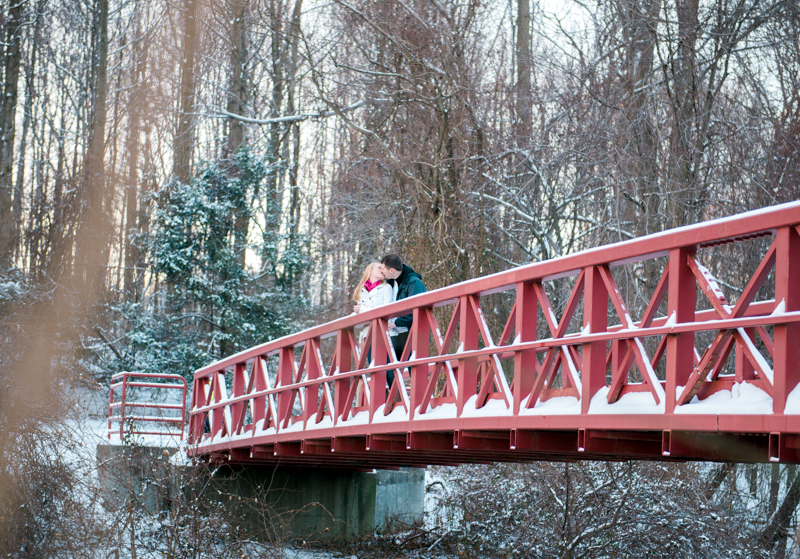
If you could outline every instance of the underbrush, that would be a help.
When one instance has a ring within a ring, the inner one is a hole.
[[[753,475],[770,476],[771,465],[721,466],[697,463],[604,462],[540,463],[473,465],[452,468],[432,467],[428,473],[425,522],[415,526],[400,523],[340,549],[345,556],[352,554],[361,559],[398,558],[596,559],[689,557],[715,559],[773,557],[797,557],[793,527],[781,541],[768,542],[761,536],[770,506],[768,495],[761,501],[746,483]],[[796,471],[791,467],[782,467],[786,478],[781,491],[786,492]],[[719,484],[719,471],[729,472]],[[771,508],[775,512],[776,492]]]

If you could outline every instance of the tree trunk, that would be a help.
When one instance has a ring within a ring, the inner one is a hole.
[[[271,0],[269,4],[269,12],[271,27],[271,63],[272,95],[270,113],[273,118],[279,116],[283,107],[285,88],[286,50],[284,46],[283,15],[283,4],[277,0]],[[282,203],[279,185],[279,179],[283,173],[280,160],[282,141],[284,126],[279,123],[272,123],[270,127],[266,152],[268,171],[267,180],[268,196],[271,201],[271,207],[267,209],[267,227],[275,228],[276,215],[280,213]]]
[[[0,103],[0,269],[6,269],[12,265],[14,252],[17,243],[16,234],[19,226],[14,222],[12,204],[13,154],[19,75],[22,55],[21,50],[23,23],[23,0],[10,0],[4,36],[5,48],[4,52],[3,97]]]
[[[296,0],[289,32],[289,39],[291,47],[290,61],[287,74],[287,112],[292,115],[296,110],[297,76],[299,61],[299,42],[301,30],[300,23],[302,4],[302,0]],[[292,128],[292,152],[290,157],[289,182],[291,193],[289,212],[289,224],[293,242],[297,234],[300,217],[300,201],[298,181],[300,150],[300,128],[298,123],[293,123]]]
[[[128,178],[125,195],[125,230],[124,247],[125,251],[124,282],[125,299],[129,301],[138,301],[141,294],[136,288],[140,284],[137,280],[142,264],[142,255],[135,237],[142,232],[138,227],[138,204],[145,202],[139,200],[139,177],[138,173],[139,157],[139,138],[141,130],[141,112],[144,108],[143,95],[148,50],[141,38],[141,28],[137,21],[137,39],[134,46],[134,55],[136,59],[133,77],[133,86],[128,113],[129,117],[129,127],[126,142],[126,149],[128,157]]]
[[[244,111],[247,104],[247,88],[248,78],[245,68],[248,57],[247,27],[246,20],[248,0],[230,0],[229,5],[229,15],[232,19],[230,41],[232,46],[230,55],[231,69],[231,81],[227,96],[227,111],[232,114],[239,115],[244,115]],[[227,151],[229,156],[233,157],[244,141],[244,124],[241,120],[230,117],[228,121]]]
[[[138,217],[137,215],[138,229],[142,235],[147,235],[150,228],[150,208],[148,202],[150,198],[150,194],[156,190],[156,174],[153,162],[153,148],[151,143],[150,134],[145,139],[144,148],[143,161],[146,171],[146,178],[142,182],[142,191],[139,198]],[[141,250],[137,254],[138,259],[136,263],[137,271],[135,282],[135,292],[141,295],[144,290],[145,275],[147,270],[145,268],[145,255]]]
[[[777,464],[773,464],[772,482],[770,488],[769,515],[771,520],[762,533],[763,540],[772,548],[779,552],[783,549],[785,551],[786,540],[790,530],[790,521],[800,501],[800,475],[795,475],[796,469],[795,464],[787,468],[787,482],[788,490],[779,508],[777,506],[778,489],[780,484],[780,475],[775,474],[779,467]]]
[[[768,504],[768,517],[772,517],[777,507],[777,502],[780,485],[780,465],[772,463],[770,471],[770,480]]]
[[[71,274],[70,261],[68,256],[71,252],[72,237],[66,234],[68,224],[68,218],[72,213],[69,197],[65,195],[66,156],[64,136],[60,135],[57,139],[57,165],[54,180],[53,203],[53,217],[47,235],[51,248],[49,258],[41,261],[43,272],[52,277],[62,273],[67,276]],[[60,119],[61,130],[66,129],[66,113],[63,112]],[[34,251],[31,247],[30,251],[33,256]]]
[[[518,0],[516,47],[517,53],[517,88],[516,94],[517,116],[517,143],[519,147],[528,146],[532,132],[532,63],[531,40],[531,17],[529,0]]]
[[[247,91],[248,77],[245,67],[248,57],[248,38],[246,16],[247,16],[248,0],[231,0],[229,4],[229,14],[232,19],[230,40],[232,45],[231,52],[231,81],[228,93],[227,111],[232,114],[243,115],[247,102]],[[234,249],[238,265],[244,268],[249,226],[249,217],[246,208],[240,208],[234,218]],[[229,169],[236,171],[235,159],[236,153],[245,141],[244,136],[245,130],[243,122],[237,118],[229,117],[228,122],[227,155],[229,159]],[[242,203],[246,204],[250,202],[245,199]]]
[[[181,78],[178,121],[174,141],[174,155],[173,174],[181,182],[185,184],[189,182],[191,161],[193,145],[193,131],[194,117],[192,116],[195,92],[194,67],[194,60],[196,51],[197,29],[196,17],[197,13],[197,0],[184,0],[183,44],[181,64]]]
[[[624,175],[621,188],[632,190],[621,195],[623,208],[618,218],[617,228],[620,232],[627,227],[623,224],[633,224],[634,235],[639,236],[662,230],[660,207],[661,195],[658,183],[657,134],[653,120],[652,91],[647,85],[652,78],[655,47],[657,40],[656,30],[660,7],[660,0],[618,0],[617,9],[622,25],[623,36],[625,43],[623,101],[623,129],[632,133],[620,132],[619,139],[625,156],[621,163],[621,169]]]
[[[29,63],[26,68],[25,76],[26,90],[26,97],[24,107],[24,114],[18,153],[17,175],[14,190],[13,209],[13,222],[15,227],[14,240],[14,246],[19,250],[20,235],[22,224],[22,201],[24,194],[25,156],[27,148],[27,138],[32,119],[35,69],[39,44],[41,40],[42,15],[45,7],[46,0],[38,0],[36,8],[36,14]],[[40,199],[39,203],[44,202]]]
[[[755,498],[758,492],[758,482],[759,464],[754,464],[747,467],[747,477],[749,493],[751,498]]]
[[[669,225],[672,227],[685,225],[696,221],[695,208],[695,189],[696,155],[693,149],[695,129],[694,122],[695,106],[699,92],[696,77],[696,47],[699,25],[698,20],[699,0],[678,0],[676,6],[678,21],[678,48],[674,80],[675,88],[673,101],[675,117],[671,149],[673,156],[672,177],[672,198],[677,205],[671,213],[674,221]]]
[[[725,463],[720,466],[715,473],[705,492],[705,499],[710,500],[731,472],[735,470],[736,465],[731,463]]]
[[[84,163],[83,181],[84,197],[82,201],[77,250],[78,259],[81,269],[77,270],[79,282],[86,291],[84,295],[87,303],[102,289],[108,262],[111,208],[103,207],[107,197],[105,179],[104,159],[105,149],[105,131],[107,112],[108,14],[108,0],[97,0],[95,12],[95,32],[96,42],[93,60],[92,99],[92,112],[89,125],[89,135],[87,151]],[[83,282],[79,281],[83,274]]]

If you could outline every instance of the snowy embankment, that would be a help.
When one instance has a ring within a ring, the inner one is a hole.
[[[117,432],[109,436],[108,417],[108,394],[102,390],[75,389],[67,392],[66,396],[71,403],[69,417],[53,428],[58,444],[52,448],[52,452],[58,455],[70,469],[73,476],[81,481],[83,504],[102,525],[109,537],[98,549],[86,549],[87,556],[96,559],[104,559],[110,556],[125,559],[145,556],[161,556],[169,551],[163,543],[162,532],[171,528],[169,513],[156,515],[134,514],[136,552],[131,552],[130,539],[129,514],[124,510],[111,509],[102,497],[101,485],[96,453],[98,445],[154,447],[169,449],[181,448],[179,437],[175,435],[141,435],[120,437]],[[236,546],[239,551],[249,557],[273,557],[285,559],[348,559],[356,556],[332,551],[303,549],[289,545],[280,545],[241,541]],[[187,464],[185,452],[180,451],[173,455],[172,464]]]

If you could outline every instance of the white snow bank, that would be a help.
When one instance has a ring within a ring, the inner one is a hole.
[[[529,409],[522,408],[519,415],[567,415],[580,414],[581,410],[580,400],[576,397],[572,396],[562,396],[551,398],[543,402],[537,402],[533,408]]]
[[[654,397],[650,392],[633,392],[622,395],[615,403],[609,404],[608,399],[609,387],[605,386],[596,393],[590,402],[589,411],[590,414],[661,414],[665,412],[665,399],[662,389],[661,394],[660,403],[656,404]]]
[[[800,385],[799,385],[793,389],[788,396],[787,399],[785,408],[784,413],[788,415],[796,415],[800,414]]]
[[[512,415],[513,409],[507,407],[504,400],[494,399],[488,399],[482,408],[476,410],[477,395],[473,395],[466,403],[462,412],[462,417],[502,416]]]
[[[715,393],[700,401],[697,396],[693,397],[690,403],[675,408],[675,414],[752,414],[756,415],[763,414],[772,414],[773,402],[771,396],[754,385],[743,382],[733,384],[731,390],[723,390]]]
[[[381,406],[373,418],[373,423],[382,423],[406,421],[409,419],[408,414],[403,406],[400,402],[396,402],[393,411],[387,415],[384,415],[385,406]]]
[[[433,408],[429,408],[426,413],[422,414],[418,406],[415,412],[415,420],[437,419],[448,418],[455,418],[457,415],[456,403],[445,403]]]

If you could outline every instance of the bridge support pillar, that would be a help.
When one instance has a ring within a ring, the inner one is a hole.
[[[105,444],[100,443],[96,448],[96,460],[98,468],[98,476],[105,506],[111,510],[119,510],[128,506],[132,499],[136,501],[136,506],[149,513],[154,514],[168,507],[170,500],[170,490],[162,481],[170,478],[170,459],[178,450],[177,445],[167,447]]]
[[[313,541],[357,538],[398,520],[410,524],[422,518],[424,497],[424,469],[405,468],[395,471],[360,472],[320,468],[276,467],[250,467],[243,469],[231,469],[219,470],[211,481],[210,499],[234,500],[242,502],[241,517],[242,526],[256,538],[267,528],[267,538],[281,531],[285,536]]]
[[[301,538],[307,541],[344,540],[360,537],[397,521],[410,524],[422,519],[425,488],[425,470],[418,468],[364,472],[335,469],[281,466],[213,467],[169,464],[177,448],[98,444],[97,460],[105,506],[113,510],[121,510],[133,504],[135,509],[152,515],[172,507],[182,498],[187,506],[210,505],[226,509],[242,531],[255,540],[273,541],[288,538]]]

